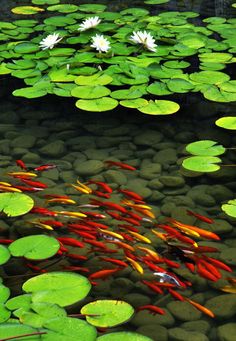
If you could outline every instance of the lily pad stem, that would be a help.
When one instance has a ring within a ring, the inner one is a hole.
[[[6,337],[8,338],[1,339],[1,341],[5,341],[14,339],[26,337],[31,336],[38,335],[47,334],[47,332],[36,332],[34,333],[24,334],[16,336]]]

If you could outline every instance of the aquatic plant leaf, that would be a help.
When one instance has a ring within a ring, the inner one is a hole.
[[[96,328],[90,325],[85,321],[79,319],[67,317],[61,317],[59,318],[55,318],[48,321],[44,323],[44,327],[47,328],[47,332],[42,339],[44,341],[54,341],[52,340],[63,341],[67,340],[74,341],[95,341],[97,334]]]
[[[199,71],[201,72],[197,72],[190,74],[190,79],[198,83],[214,84],[218,84],[229,81],[230,77],[226,74],[222,72],[216,71]]]
[[[225,63],[230,61],[232,57],[232,54],[228,53],[218,52],[214,52],[210,53],[207,53],[199,54],[199,56],[198,56],[201,62],[205,62],[212,63],[212,62],[217,63]]]
[[[223,154],[225,152],[225,148],[221,145],[217,145],[217,143],[216,141],[208,140],[201,140],[189,144],[186,146],[186,150],[190,153],[194,155],[201,156],[215,156]]]
[[[33,199],[29,196],[25,194],[21,193],[0,193],[0,211],[4,212],[7,216],[15,217],[16,216],[22,215],[30,211],[34,205],[34,203]]]
[[[228,215],[232,217],[236,217],[236,199],[232,199],[234,200],[229,200],[227,203],[222,205],[221,207],[224,212]]]
[[[148,4],[152,4],[150,5],[155,4],[153,5],[159,4],[163,4],[168,2],[171,0],[145,0],[144,3]]]
[[[0,64],[0,75],[7,74],[11,73],[11,70],[6,66],[6,62],[5,64],[4,62]]]
[[[82,307],[81,312],[83,314],[95,314],[100,316],[86,316],[86,320],[91,324],[98,327],[105,327],[103,328],[112,327],[118,325],[127,321],[131,318],[134,313],[134,308],[129,304],[123,301],[115,300],[98,300],[89,303]]]
[[[236,8],[236,3],[234,3],[233,2],[232,7]]]
[[[162,100],[156,100],[154,101],[150,100],[147,106],[145,106],[138,108],[138,110],[145,114],[154,115],[165,115],[172,114],[178,111],[180,107],[178,104],[172,101]]]
[[[170,79],[166,84],[170,91],[178,93],[184,93],[188,92],[195,87],[194,86],[191,82],[190,82],[186,80],[182,79],[174,78],[176,79]]]
[[[73,54],[76,50],[72,48],[53,48],[53,49],[49,51],[50,56],[69,56]]]
[[[50,5],[57,4],[61,1],[59,0],[32,0],[32,3],[38,5]]]
[[[147,106],[148,105],[148,101],[146,99],[142,98],[136,98],[138,99],[134,99],[124,100],[120,101],[120,105],[125,106],[123,107],[134,108],[139,108],[143,106]]]
[[[45,235],[34,235],[32,236],[28,236],[20,238],[16,240],[9,245],[9,250],[13,256],[18,257],[23,257],[27,259],[34,260],[40,260],[50,258],[56,254],[60,247],[60,243],[54,237],[50,237]]]
[[[50,25],[58,27],[64,27],[68,25],[71,25],[76,23],[76,20],[68,16],[54,16],[45,19],[44,22],[46,25]]]
[[[12,94],[15,96],[30,98],[36,98],[45,96],[47,93],[48,92],[44,89],[42,89],[35,87],[25,87],[27,88],[22,88],[15,90],[14,90]]]
[[[234,93],[236,93],[236,80],[230,80],[230,81],[219,84],[219,87],[221,90],[222,91]]]
[[[127,341],[152,341],[154,340],[150,338],[141,334],[130,332],[123,331],[121,332],[115,332],[102,335],[97,338],[96,341],[118,341],[122,340]]]
[[[224,103],[228,102],[232,102],[236,101],[236,93],[234,92],[230,92],[221,90],[217,87],[220,86],[211,85],[202,91],[205,98],[212,101],[220,102],[224,102]]]
[[[220,169],[220,166],[216,164],[219,163],[221,163],[221,159],[217,157],[211,156],[194,156],[185,159],[182,164],[183,167],[189,170],[199,172],[212,172],[216,171]]]
[[[110,94],[111,92],[111,90],[104,86],[100,85],[95,85],[97,86],[79,86],[72,89],[71,94],[73,96],[78,98],[89,99],[94,99],[104,97]]]
[[[92,99],[88,100],[84,99],[78,100],[76,103],[76,107],[78,107],[80,109],[88,111],[97,112],[108,111],[113,109],[119,105],[118,101],[112,98],[106,97],[102,97],[97,99]]]
[[[11,256],[9,252],[8,248],[0,244],[0,265],[4,264],[8,261]],[[0,296],[0,301],[1,299],[1,294]]]
[[[91,284],[87,278],[78,274],[70,272],[51,272],[36,276],[26,281],[23,285],[23,290],[28,293],[32,293],[32,302],[44,302],[53,303],[57,304],[62,307],[70,305],[86,297],[91,288]]]
[[[51,80],[51,81],[56,82],[70,82],[75,80],[76,76],[69,73],[69,71],[65,68],[61,69],[54,69],[49,72],[48,75]]]
[[[133,99],[142,97],[143,93],[143,91],[138,89],[138,88],[132,90],[132,88],[128,89],[120,90],[113,91],[110,95],[112,98],[119,99]]]
[[[147,87],[147,91],[152,94],[160,96],[172,94],[172,93],[173,92],[168,89],[166,84],[161,82],[154,82]]]
[[[93,3],[94,4],[83,4],[79,6],[79,10],[83,12],[96,13],[103,12],[106,8],[107,6],[101,4],[97,4]]]
[[[75,83],[78,85],[87,85],[91,86],[91,85],[95,86],[96,85],[106,85],[112,82],[113,78],[110,76],[106,74],[97,73],[90,76],[82,76],[84,75],[79,76],[75,79]]]
[[[169,68],[180,69],[189,67],[191,64],[188,62],[180,60],[181,61],[177,60],[172,60],[174,61],[168,61],[163,64],[165,66]]]
[[[10,289],[4,285],[2,284],[0,284],[0,303],[5,303],[3,302],[7,301],[10,296],[11,292],[10,294]]]
[[[17,53],[21,54],[28,53],[32,53],[36,52],[40,50],[39,45],[36,44],[31,42],[22,42],[24,43],[19,43],[15,46],[14,51]]]
[[[0,303],[0,323],[2,323],[6,321],[10,318],[11,314],[12,313],[8,310],[6,308],[4,304],[5,303]],[[0,335],[1,337],[1,332]]]
[[[226,65],[222,63],[216,63],[210,62],[212,63],[206,62],[202,62],[199,67],[201,70],[205,70],[207,71],[211,70],[213,71],[217,71],[225,69]]]
[[[47,10],[50,11],[57,11],[61,13],[71,13],[77,11],[79,7],[77,5],[71,4],[57,4],[59,5],[55,5],[47,7]]]
[[[20,20],[16,20],[12,23],[15,25],[21,27],[34,27],[38,22],[37,20],[33,19],[18,19]]]
[[[29,326],[18,323],[15,323],[11,322],[9,323],[4,323],[0,324],[0,338],[3,339],[11,337],[13,338],[14,337],[27,334],[36,333],[38,332],[38,330]],[[34,335],[33,339],[34,341],[41,340],[41,339],[40,335]],[[29,340],[29,337],[21,337],[20,340],[23,341],[27,341],[28,338]]]
[[[223,117],[217,120],[216,120],[215,124],[220,127],[223,128],[231,130],[236,130],[236,117],[230,116],[226,116],[228,117]]]
[[[196,33],[189,33],[191,34],[186,34],[182,37],[178,41],[189,48],[198,49],[204,47],[206,43],[206,37],[200,35]]]
[[[35,14],[39,12],[43,12],[44,10],[44,9],[39,7],[33,6],[17,6],[19,7],[15,7],[10,10],[15,14],[30,15]]]
[[[10,310],[16,310],[20,308],[22,308],[29,309],[31,304],[31,295],[29,294],[22,294],[24,295],[19,295],[9,299],[5,304],[6,307]]]

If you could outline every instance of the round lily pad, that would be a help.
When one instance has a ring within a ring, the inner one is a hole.
[[[11,216],[13,217],[17,216],[22,215],[28,212],[33,208],[34,204],[34,202],[32,198],[25,194],[21,193],[0,193],[0,211],[3,211],[7,216]]]
[[[0,284],[0,303],[4,303],[9,298],[10,294],[10,289],[2,284]]]
[[[94,99],[88,100],[90,99],[85,100],[82,99],[77,101],[76,103],[76,107],[78,107],[80,109],[88,111],[97,112],[108,111],[113,109],[118,105],[118,101],[114,99],[107,97],[101,97],[103,98]]]
[[[154,82],[147,87],[147,91],[152,94],[160,96],[172,94],[172,93],[173,92],[168,89],[166,84],[161,82]]]
[[[32,53],[36,52],[40,50],[39,45],[36,44],[31,42],[24,42],[22,43],[18,43],[15,47],[14,49],[16,53],[22,54],[27,53]]]
[[[134,108],[139,108],[143,106],[147,106],[148,105],[148,101],[146,99],[142,98],[138,98],[134,99],[124,100],[120,101],[120,105],[125,106],[123,107]]]
[[[95,340],[98,341],[122,341],[120,340],[129,341],[152,341],[154,340],[150,338],[141,334],[131,332],[127,332],[123,331],[124,332],[118,332],[110,333],[100,336]]]
[[[227,82],[230,78],[228,75],[222,72],[218,71],[201,71],[191,74],[190,75],[190,79],[194,81],[199,83],[214,84],[219,84],[225,82]]]
[[[221,145],[217,145],[217,142],[210,140],[200,140],[202,141],[197,141],[189,144],[186,146],[186,150],[190,153],[194,155],[201,156],[215,156],[223,154],[225,152],[225,148]]]
[[[110,76],[106,74],[103,74],[97,73],[90,76],[79,76],[75,79],[75,83],[79,85],[87,85],[91,86],[100,85],[106,85],[112,82],[113,78]]]
[[[18,336],[18,337],[22,335],[35,333],[35,334],[39,331],[38,330],[29,326],[18,323],[14,323],[12,322],[10,323],[1,323],[0,326],[0,339],[6,339],[12,337],[12,338]],[[36,341],[41,339],[40,335],[35,335],[34,335],[33,339]],[[21,340],[25,340],[26,341],[27,338],[21,338]]]
[[[78,6],[73,4],[59,4],[57,5],[50,6],[46,9],[49,11],[57,11],[61,13],[70,13],[74,12],[78,10]]]
[[[44,10],[44,9],[39,7],[33,6],[17,6],[19,7],[15,7],[10,10],[15,14],[30,15],[35,14],[39,12],[43,12]]]
[[[35,87],[25,87],[27,88],[23,88],[15,90],[12,94],[15,96],[25,97],[28,98],[36,98],[45,96],[47,93],[48,92],[44,89],[39,88]]]
[[[94,86],[79,86],[72,89],[71,94],[72,96],[85,99],[92,99],[104,97],[110,94],[111,90],[106,87],[101,85],[98,85]]]
[[[141,107],[137,109],[143,113],[151,115],[165,115],[172,114],[178,111],[180,107],[178,104],[172,101],[162,100],[156,100],[154,101],[150,100],[147,106]]]
[[[40,260],[50,258],[56,254],[60,247],[60,243],[54,237],[50,237],[45,235],[35,235],[31,236],[20,238],[13,242],[9,246],[9,250],[13,256],[18,257],[24,257],[28,259],[35,260]]]
[[[228,204],[223,204],[221,207],[224,212],[228,215],[234,217],[236,217],[236,199],[232,200],[230,200],[226,203]]]
[[[32,0],[32,3],[38,5],[50,5],[57,4],[61,1],[59,0]]]
[[[86,320],[91,324],[98,327],[112,327],[120,324],[125,322],[130,319],[134,312],[133,307],[129,304],[123,301],[113,300],[97,300],[97,301],[89,303],[82,308],[81,311],[82,314],[95,314],[100,316],[86,316]]]
[[[216,163],[220,163],[221,161],[221,159],[217,157],[209,156],[194,156],[185,159],[182,164],[185,169],[186,167],[186,169],[198,172],[212,172],[216,171],[220,169],[220,166]]]
[[[222,128],[228,129],[231,130],[236,130],[236,117],[228,116],[227,117],[223,117],[219,119],[215,122],[216,125]]]
[[[142,91],[138,89],[133,89],[135,90],[129,89],[125,89],[123,90],[117,90],[112,92],[110,96],[113,98],[118,99],[133,99],[141,97],[143,95],[143,91]]]
[[[32,302],[46,302],[58,304],[60,306],[67,306],[72,304],[86,297],[91,288],[91,284],[87,278],[78,274],[70,272],[51,272],[36,276],[26,281],[23,285],[23,290],[28,293],[32,293]]]
[[[83,4],[79,6],[79,10],[83,12],[96,13],[103,12],[106,8],[106,6],[101,4],[92,3],[90,4]]]
[[[8,261],[11,256],[9,251],[8,248],[2,245],[0,245],[0,265],[4,264]]]

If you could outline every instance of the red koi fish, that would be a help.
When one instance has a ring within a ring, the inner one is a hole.
[[[81,242],[73,238],[67,237],[58,237],[57,240],[59,241],[63,244],[75,247],[78,247],[83,248],[85,246],[84,243]]]
[[[40,223],[46,224],[54,227],[59,227],[57,228],[63,227],[63,223],[55,220],[39,220]]]
[[[70,229],[77,230],[89,231],[89,232],[93,231],[93,228],[88,226],[86,226],[82,224],[72,223],[68,223],[67,225]]]
[[[15,240],[12,239],[0,239],[0,244],[10,244]]]
[[[183,301],[185,301],[185,298],[180,294],[174,290],[170,288],[168,288],[169,293],[175,298],[178,300]]]
[[[122,220],[128,222],[128,223],[133,225],[136,226],[141,226],[141,225],[140,221],[134,219],[129,217],[123,217]]]
[[[70,197],[66,195],[51,194],[47,194],[43,196],[46,198],[50,198],[48,199],[53,198],[57,198],[66,199],[70,199]]]
[[[94,180],[90,180],[86,183],[91,184],[96,184],[98,187],[102,187],[101,188],[104,192],[109,193],[111,194],[113,191],[111,187],[107,184],[103,182]]]
[[[84,261],[88,259],[86,256],[74,254],[68,253],[66,256],[70,258],[75,260]]]
[[[14,187],[24,192],[34,192],[43,190],[43,188],[37,187],[30,187],[18,185],[14,185]]]
[[[119,189],[118,191],[128,197],[128,198],[140,201],[143,201],[143,198],[138,194],[134,192],[129,190]]]
[[[87,221],[84,222],[89,226],[96,228],[104,229],[105,230],[109,229],[109,228],[108,226],[101,223],[96,222],[87,220]]]
[[[74,271],[87,272],[87,273],[91,271],[88,269],[88,268],[76,266],[63,266],[61,267],[65,270]]]
[[[41,268],[30,263],[26,263],[26,266],[32,270],[36,272],[45,273],[48,271],[44,269],[41,269]]]
[[[84,239],[84,242],[87,243],[91,244],[91,245],[103,250],[107,250],[107,246],[102,242],[96,240],[90,239]]]
[[[57,213],[49,210],[45,208],[41,207],[36,207],[36,206],[32,208],[29,213],[34,213],[50,216],[57,216]]]
[[[218,279],[220,279],[222,276],[218,269],[215,266],[208,262],[203,259],[200,260],[200,261],[203,266]]]
[[[200,276],[212,281],[215,282],[219,279],[218,278],[210,272],[199,262],[197,262],[197,271]]]
[[[98,196],[98,197],[102,197],[108,199],[110,198],[110,194],[108,193],[101,192],[101,191],[94,190],[93,189],[92,194]]]
[[[143,305],[145,306],[141,306],[137,308],[137,311],[145,310],[149,310],[149,313],[153,315],[157,314],[161,314],[161,315],[165,314],[165,311],[162,309],[156,306],[152,305]]]
[[[122,220],[123,217],[119,214],[115,212],[111,211],[105,211],[108,215],[117,220]]]
[[[91,201],[92,204],[97,204],[102,207],[106,207],[111,210],[115,210],[121,212],[121,213],[125,213],[127,212],[126,208],[125,208],[122,206],[118,204],[108,201],[104,202],[106,201],[101,201],[93,199]]]
[[[91,233],[83,231],[73,230],[74,229],[69,229],[69,231],[74,233],[78,235],[83,238],[86,238],[96,240],[97,238],[96,236],[91,234]]]
[[[30,186],[40,188],[46,188],[49,187],[45,184],[41,182],[37,181],[30,181],[32,180],[22,178],[21,181],[25,183]]]
[[[115,273],[123,269],[119,267],[112,269],[101,270],[94,273],[88,276],[89,280],[98,279],[102,279],[106,278]]]
[[[139,232],[139,230],[131,225],[123,224],[119,224],[118,227],[122,229],[124,229],[135,232]]]
[[[162,294],[164,293],[162,289],[156,285],[148,281],[144,280],[140,281],[145,284],[148,288],[155,292],[155,293]]]
[[[33,169],[36,171],[40,171],[40,172],[56,168],[57,166],[53,164],[47,164],[39,166]]]
[[[163,258],[164,262],[166,263],[168,267],[175,268],[179,268],[180,266],[180,264],[171,260],[167,259],[168,258]]]
[[[99,213],[91,212],[85,212],[83,211],[84,214],[89,217],[97,219],[104,219],[107,217],[104,215]]]
[[[141,217],[137,214],[131,211],[127,211],[126,215],[130,216],[132,218],[137,221],[143,221],[144,218]]]
[[[209,264],[209,262],[216,266],[217,267],[223,270],[230,272],[232,272],[232,269],[221,261],[217,259],[216,259],[203,255],[203,257]]]
[[[17,160],[15,161],[17,166],[19,166],[21,169],[26,170],[27,170],[27,168],[25,164],[22,160]]]
[[[136,168],[125,163],[112,161],[110,160],[105,161],[105,163],[110,167],[112,166],[116,166],[123,169],[133,171],[137,170]]]
[[[125,267],[129,266],[123,261],[117,259],[105,257],[98,257],[101,259],[107,262],[109,262],[116,265],[124,267]]]
[[[187,210],[187,214],[191,216],[193,216],[200,220],[209,224],[215,223],[213,222],[215,221],[207,217],[201,215],[197,213],[193,212],[189,210]]]

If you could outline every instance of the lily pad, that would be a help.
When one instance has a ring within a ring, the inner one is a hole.
[[[190,75],[190,79],[198,83],[215,84],[219,84],[225,82],[227,82],[230,78],[228,75],[222,72],[216,71],[202,71],[191,74]]]
[[[0,326],[0,339],[6,339],[12,337],[12,338],[18,336],[18,338],[22,335],[36,333],[38,332],[38,330],[29,326],[23,325],[24,324],[15,323],[9,322],[11,323],[1,323]],[[36,341],[41,339],[40,335],[34,335],[33,339]],[[20,339],[23,341],[27,341],[28,337],[21,337]]]
[[[148,105],[148,101],[146,99],[142,98],[136,98],[138,99],[134,99],[124,100],[120,101],[120,105],[125,106],[123,107],[134,108],[139,108],[143,106],[147,106]]]
[[[59,5],[55,5],[47,7],[47,10],[50,11],[57,11],[61,13],[70,13],[74,12],[78,10],[78,6],[73,4],[57,4]]]
[[[194,155],[201,156],[217,156],[222,154],[225,152],[225,148],[221,145],[217,145],[217,142],[210,140],[201,140],[189,144],[186,146],[186,150],[190,153]]]
[[[221,163],[221,159],[217,157],[209,156],[194,156],[185,159],[182,164],[184,168],[185,168],[192,171],[201,172],[212,172],[216,171],[220,169],[220,166],[216,164],[219,163]]]
[[[35,87],[28,87],[24,88],[21,88],[14,91],[13,92],[12,94],[15,96],[23,97],[28,98],[36,98],[45,96],[47,93],[47,91],[46,90]]]
[[[234,92],[230,92],[221,90],[217,87],[219,86],[212,85],[207,87],[202,91],[205,98],[212,101],[227,103],[228,102],[232,102],[236,101],[236,93]]]
[[[186,93],[193,89],[194,87],[194,85],[190,82],[186,80],[182,79],[174,78],[176,79],[170,79],[167,83],[167,87],[168,87],[170,91],[177,93]]]
[[[78,100],[76,103],[76,107],[78,107],[78,108],[86,111],[99,112],[108,111],[113,109],[118,106],[118,101],[112,98],[106,97],[101,97],[103,98],[94,99],[88,100],[90,99],[85,100],[85,99]]]
[[[28,309],[30,307],[31,303],[31,295],[27,294],[23,294],[23,295],[16,296],[8,300],[5,305],[10,310],[15,310],[20,308],[24,308]]]
[[[50,237],[45,235],[35,235],[31,236],[20,238],[13,242],[9,246],[9,250],[13,256],[18,257],[24,257],[31,260],[40,260],[50,258],[56,254],[60,247],[60,243],[54,237]]]
[[[221,207],[224,212],[228,215],[232,217],[236,217],[236,199],[232,200],[230,200],[226,203],[228,204],[223,204]]]
[[[21,193],[0,193],[0,211],[2,211],[8,216],[14,217],[17,216],[22,215],[28,212],[33,208],[34,204],[34,202],[32,198],[25,194]]]
[[[131,87],[130,89],[118,90],[114,91],[109,95],[113,98],[118,99],[133,99],[141,97],[143,95],[143,91],[138,89],[137,88],[132,90]]]
[[[0,323],[2,323],[6,321],[10,318],[11,314],[12,313],[8,310],[6,308],[4,304],[5,303],[0,303]],[[1,337],[1,333],[0,335]]]
[[[51,272],[36,276],[26,281],[23,285],[23,290],[28,293],[32,293],[32,302],[46,302],[53,303],[57,304],[62,307],[70,305],[86,297],[91,288],[91,285],[87,278],[78,274],[70,272]]]
[[[10,289],[2,284],[0,284],[0,303],[4,303],[9,298],[10,294]]]
[[[100,316],[86,316],[86,320],[91,324],[98,327],[102,327],[106,328],[115,326],[125,322],[131,318],[134,313],[133,307],[129,304],[123,301],[115,300],[99,300],[86,304],[81,310],[81,314],[95,314]]]
[[[7,68],[9,67],[6,66],[6,62],[5,64],[4,62],[0,64],[0,75],[7,74],[11,73],[11,70]]]
[[[152,94],[160,96],[168,95],[173,94],[171,93],[173,92],[168,89],[166,84],[161,82],[154,82],[147,87],[147,91]]]
[[[93,13],[97,13],[102,12],[106,9],[107,6],[100,4],[93,3],[91,4],[83,4],[79,6],[79,10],[83,12]]]
[[[33,6],[17,6],[19,7],[15,7],[10,10],[15,14],[30,15],[35,14],[41,12],[45,11],[44,10],[44,9],[39,7]]]
[[[128,332],[122,331],[124,332],[118,332],[110,333],[100,336],[95,340],[98,341],[118,341],[122,340],[127,341],[152,341],[154,340],[150,338],[141,334],[136,333],[132,332]]]
[[[106,74],[97,73],[90,76],[79,76],[75,79],[75,83],[78,85],[87,85],[91,86],[100,85],[106,85],[112,82],[113,78],[110,76]]]
[[[15,46],[14,51],[17,53],[21,54],[28,53],[32,53],[36,52],[40,50],[39,45],[36,44],[31,42],[21,42],[23,43],[19,43]]]
[[[71,94],[72,96],[85,99],[94,99],[104,97],[110,94],[111,90],[106,87],[101,85],[98,85],[94,86],[79,86],[72,89]]]
[[[222,128],[228,129],[231,130],[236,130],[236,117],[228,116],[227,117],[223,117],[219,119],[215,122],[216,125]]]
[[[8,248],[0,244],[0,265],[4,264],[8,261],[11,256],[9,251]],[[1,300],[1,295],[0,298]]]
[[[59,0],[32,0],[32,3],[38,5],[50,5],[57,4],[61,1]]]
[[[85,321],[79,319],[67,317],[62,317],[58,318],[51,319],[47,322],[43,323],[45,328],[49,329],[48,333],[43,336],[42,340],[45,341],[54,341],[52,340],[63,341],[67,340],[74,341],[95,341],[97,334],[96,328],[90,325]]]
[[[145,106],[138,108],[138,110],[145,114],[154,115],[165,115],[172,114],[178,111],[180,107],[178,104],[172,101],[162,100],[156,100],[154,101],[150,100],[147,106]]]
[[[164,4],[170,1],[171,0],[145,0],[144,3],[151,5],[155,5],[158,4],[156,5],[160,4]]]

